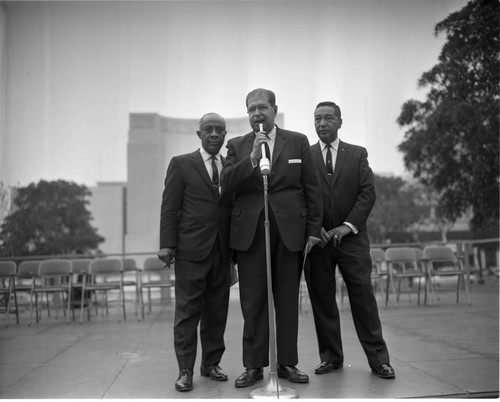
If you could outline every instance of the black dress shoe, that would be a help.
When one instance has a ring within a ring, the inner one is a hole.
[[[372,368],[372,372],[378,376],[378,377],[386,379],[391,379],[395,378],[395,372],[391,365],[386,363],[376,367]]]
[[[321,362],[315,369],[315,374],[323,374],[331,372],[335,370],[343,367],[343,363],[337,364],[336,364],[328,362]]]
[[[263,369],[261,368],[256,369],[254,368],[246,368],[246,371],[242,373],[239,377],[236,378],[235,383],[235,387],[240,388],[250,386],[254,384],[258,381],[263,379]]]
[[[175,386],[176,390],[182,392],[189,391],[193,389],[193,370],[191,369],[181,369],[179,375],[179,376],[175,384]]]
[[[291,382],[296,383],[309,383],[309,376],[294,366],[287,366],[279,364],[277,369],[278,377],[281,378],[287,379]]]
[[[211,366],[201,366],[200,371],[201,376],[208,377],[209,377],[213,380],[218,381],[227,381],[228,377],[226,373],[221,369],[219,365],[213,365]]]

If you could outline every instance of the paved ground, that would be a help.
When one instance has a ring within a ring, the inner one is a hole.
[[[128,306],[129,316],[126,322],[119,323],[117,309],[112,309],[108,317],[92,317],[90,322],[65,324],[63,319],[47,318],[45,313],[40,323],[29,327],[27,313],[23,314],[19,326],[12,322],[8,328],[0,327],[0,399],[164,399],[249,398],[251,391],[268,383],[268,370],[263,381],[252,387],[241,389],[234,388],[234,380],[242,371],[241,352],[242,319],[236,289],[233,289],[226,339],[227,349],[221,365],[230,377],[228,382],[215,382],[199,376],[198,367],[195,372],[193,392],[177,393],[173,387],[178,373],[173,348],[173,303],[166,303],[154,305],[152,314],[140,322],[133,314],[133,305]],[[437,307],[417,306],[415,296],[403,295],[399,307],[380,308],[383,329],[397,376],[396,380],[383,380],[371,374],[365,357],[355,335],[347,301],[342,313],[342,320],[345,356],[345,367],[333,373],[315,376],[314,367],[319,364],[313,319],[308,299],[304,299],[302,312],[300,316],[299,367],[310,375],[310,384],[292,384],[280,380],[281,386],[293,389],[301,399],[332,398],[462,398],[474,397],[499,398],[499,284],[496,278],[487,278],[485,284],[471,284],[471,307],[463,302],[457,305],[452,292],[442,292]]]

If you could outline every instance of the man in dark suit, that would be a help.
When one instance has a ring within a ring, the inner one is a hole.
[[[315,128],[320,141],[311,147],[316,167],[319,173],[324,209],[320,243],[313,248],[309,256],[310,265],[306,269],[306,276],[315,322],[321,362],[315,369],[315,374],[325,374],[343,366],[343,355],[339,314],[335,294],[336,287],[335,270],[337,265],[347,287],[353,319],[357,334],[373,372],[381,378],[395,378],[395,373],[390,364],[388,349],[382,335],[382,330],[377,304],[370,279],[372,267],[369,250],[370,246],[366,223],[376,198],[372,169],[368,165],[367,152],[365,148],[340,141],[337,134],[342,124],[340,107],[332,102],[320,102],[314,112]]]
[[[219,152],[226,135],[225,121],[219,114],[207,113],[200,119],[198,135],[201,141],[202,148],[191,153],[172,157],[167,171],[161,205],[160,244],[159,258],[169,266],[175,260],[175,298],[174,345],[180,372],[174,387],[179,391],[190,391],[193,387],[193,369],[196,357],[197,341],[197,327],[200,322],[200,335],[202,350],[200,371],[202,375],[217,381],[227,381],[227,376],[219,365],[225,347],[224,338],[228,309],[230,272],[229,225],[230,221],[231,195],[220,191],[219,178],[224,160]]]
[[[271,164],[268,189],[270,238],[273,296],[275,305],[277,328],[276,334],[278,367],[278,376],[293,382],[308,382],[308,376],[297,368],[298,358],[297,347],[298,325],[298,294],[302,254],[307,241],[311,246],[319,240],[321,225],[321,212],[319,184],[307,137],[303,134],[281,129],[274,124],[277,108],[274,92],[263,89],[256,89],[247,94],[246,105],[252,131],[246,135],[229,140],[227,146],[227,160],[221,175],[223,188],[235,193],[235,202],[232,210],[230,245],[234,250],[239,273],[240,302],[244,319],[243,340],[243,365],[247,370],[235,380],[235,387],[246,387],[263,378],[263,367],[269,366],[269,322],[267,304],[266,254],[263,177],[259,165],[262,144],[268,144]],[[260,131],[259,124],[264,126]]]

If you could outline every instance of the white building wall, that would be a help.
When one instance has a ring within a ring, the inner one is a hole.
[[[124,215],[124,198],[126,183],[116,182],[109,183],[97,183],[97,186],[89,188],[91,194],[89,208],[93,218],[91,225],[96,228],[99,235],[105,238],[105,241],[99,245],[99,249],[106,254],[124,253]]]

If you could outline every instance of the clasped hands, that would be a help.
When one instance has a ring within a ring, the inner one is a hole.
[[[331,239],[334,247],[339,246],[343,237],[351,232],[351,228],[344,224],[327,231],[322,227],[321,230],[321,241],[317,244],[321,247],[324,247]]]

